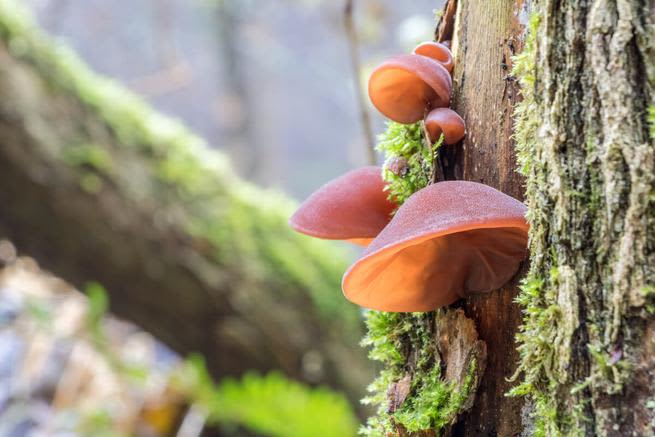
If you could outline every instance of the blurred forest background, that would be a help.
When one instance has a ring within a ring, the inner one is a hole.
[[[292,322],[252,346],[253,350],[266,343],[266,354],[207,345],[202,355],[193,354],[198,326],[176,325],[189,319],[170,320],[165,327],[125,306],[136,302],[155,313],[165,306],[152,300],[156,289],[126,302],[124,293],[114,302],[112,292],[122,277],[108,270],[106,279],[76,275],[76,258],[64,261],[36,257],[63,280],[46,272],[21,247],[42,247],[30,240],[45,234],[0,225],[0,346],[0,436],[45,435],[268,435],[291,436],[316,435],[354,435],[367,410],[357,403],[373,373],[358,344],[362,333],[359,310],[343,300],[338,285],[343,264],[353,253],[336,244],[302,243],[300,250],[284,233],[279,248],[307,258],[307,266],[287,272],[255,251],[241,250],[252,245],[250,241],[231,243],[241,251],[234,263],[256,265],[238,273],[254,277],[238,280],[266,292],[271,277],[272,306],[255,311],[240,301],[253,317],[237,321],[239,331],[266,332],[267,324],[255,325],[267,310]],[[257,185],[285,192],[300,201],[323,182],[366,162],[366,137],[362,127],[344,23],[344,3],[320,0],[77,0],[24,0],[39,24],[59,44],[71,47],[92,70],[115,80],[163,113],[178,120],[229,156],[232,170]],[[409,51],[417,42],[432,38],[435,11],[441,7],[441,1],[356,0],[355,19],[362,64],[358,79],[364,83],[372,67],[389,54]],[[9,0],[0,1],[0,29],[9,52],[17,58],[48,55],[18,46]],[[246,213],[264,211],[279,200],[283,211],[289,211],[288,200],[266,192],[249,192],[259,207],[239,203]],[[306,311],[307,303],[291,294],[274,294],[287,287],[309,292],[318,312]],[[271,212],[255,231],[279,234],[282,221]],[[84,196],[103,195],[96,179],[82,181]],[[376,111],[370,111],[373,133],[381,132],[384,123]],[[241,364],[225,363],[225,351],[236,350],[235,358],[246,357]],[[127,294],[147,291],[141,285],[122,284]],[[92,154],[82,158],[100,170],[102,158]],[[59,237],[70,246],[78,241],[70,230]],[[130,321],[121,320],[107,313],[115,305]],[[62,245],[54,240],[41,245],[52,244],[51,258]],[[116,111],[124,111],[125,102],[117,94]],[[29,209],[33,215],[48,214],[33,204]],[[143,326],[163,338],[155,339],[135,325]],[[81,294],[65,281],[74,281],[87,295]],[[32,58],[40,75],[50,74]],[[55,216],[52,227],[68,222]],[[3,202],[8,224],[14,219]],[[69,162],[81,159],[79,154],[66,156]],[[184,164],[183,171],[195,172],[196,167]],[[155,205],[171,206],[157,198]],[[229,318],[220,311],[212,317]],[[233,267],[219,259],[217,265]],[[206,352],[215,348],[219,357]],[[162,282],[162,301],[167,296]]]
[[[125,2],[106,0],[27,0],[36,13],[40,25],[74,49],[96,72],[115,78],[164,113],[178,118],[212,145],[228,153],[239,174],[261,186],[278,188],[301,200],[330,178],[366,162],[365,138],[359,120],[359,109],[353,83],[347,36],[344,26],[344,2],[321,0],[138,0]],[[435,26],[434,13],[441,8],[442,1],[426,0],[396,2],[389,0],[358,0],[354,9],[362,67],[360,79],[365,86],[368,73],[388,55],[410,51],[418,42],[431,38]],[[373,132],[381,132],[384,117],[372,110]]]

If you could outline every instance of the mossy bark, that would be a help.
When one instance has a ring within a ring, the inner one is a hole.
[[[547,434],[620,435],[652,435],[655,431],[655,363],[652,359],[654,320],[649,308],[655,276],[655,145],[649,135],[648,106],[653,104],[653,28],[652,3],[644,0],[620,1],[573,2],[540,1],[536,7],[537,20],[526,89],[528,118],[521,122],[521,158],[528,181],[527,200],[530,211],[532,264],[522,299],[528,310],[521,336],[521,367],[525,380],[518,392],[528,394],[533,401],[537,430]]]
[[[73,54],[49,41],[17,9],[15,1],[0,0],[0,192],[0,236],[12,240],[22,254],[33,256],[47,269],[83,288],[86,281],[99,281],[109,292],[113,312],[142,326],[180,353],[201,352],[214,376],[237,375],[247,370],[279,369],[291,377],[313,383],[323,383],[345,390],[355,401],[369,376],[369,365],[357,343],[362,335],[360,311],[342,299],[339,280],[349,258],[332,244],[297,235],[288,228],[287,219],[294,205],[280,194],[255,188],[233,175],[227,161],[173,121],[164,119],[122,88],[89,72]]]

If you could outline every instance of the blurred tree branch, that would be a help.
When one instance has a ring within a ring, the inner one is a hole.
[[[344,13],[344,21],[348,43],[353,82],[356,95],[359,112],[361,127],[364,133],[367,149],[368,164],[376,165],[375,139],[372,130],[372,126],[366,100],[366,95],[362,87],[360,78],[361,72],[361,63],[359,53],[359,41],[354,20],[354,0],[345,0]]]
[[[0,0],[0,171],[4,178],[0,195],[0,235],[10,238],[22,253],[35,257],[44,267],[79,286],[89,281],[99,281],[109,291],[112,312],[138,323],[180,353],[201,352],[214,376],[238,375],[248,368],[262,370],[277,368],[294,378],[344,389],[354,400],[368,375],[368,363],[356,344],[361,334],[359,311],[344,301],[339,292],[340,275],[348,259],[331,244],[308,239],[292,233],[285,224],[292,205],[284,196],[251,186],[234,175],[228,162],[176,123],[157,114],[124,89],[91,73],[69,50],[52,44],[16,8],[14,1]]]

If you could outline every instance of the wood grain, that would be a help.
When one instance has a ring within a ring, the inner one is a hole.
[[[467,135],[461,146],[449,146],[444,156],[447,179],[463,179],[490,185],[518,199],[523,200],[523,180],[516,170],[516,159],[512,137],[513,122],[512,117],[513,108],[519,98],[517,85],[510,74],[512,56],[522,49],[523,24],[520,19],[524,5],[522,0],[503,0],[483,1],[459,0],[453,37],[453,48],[456,64],[453,79],[453,107],[466,121]],[[525,273],[523,267],[512,283],[502,289],[486,295],[469,299],[462,304],[466,315],[476,321],[477,331],[488,347],[487,367],[479,388],[474,406],[461,419],[453,430],[454,435],[496,436],[518,435],[522,430],[521,417],[522,400],[504,396],[511,386],[507,380],[514,372],[518,358],[514,337],[521,320],[520,308],[513,301],[518,292],[518,279]]]

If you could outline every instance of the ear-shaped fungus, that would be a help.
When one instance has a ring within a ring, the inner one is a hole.
[[[447,181],[431,185],[415,193],[401,206],[390,223],[372,242],[361,257],[344,275],[342,286],[345,296],[351,301],[364,307],[385,311],[400,311],[404,312],[427,311],[453,303],[460,298],[497,289],[510,280],[526,255],[528,226],[525,219],[526,208],[522,203],[486,185],[464,181]]]
[[[416,122],[423,118],[426,110],[438,107],[445,107],[449,106],[452,81],[449,73],[440,63],[428,57],[412,54],[396,56],[384,62],[374,70],[370,77],[368,85],[369,97],[376,108],[388,118],[399,123],[407,124]]]
[[[454,65],[451,51],[446,45],[436,42],[428,41],[420,44],[414,49],[413,53],[431,58],[443,65],[449,73],[452,73],[453,67]]]
[[[449,108],[435,108],[426,117],[424,121],[431,141],[435,143],[442,133],[444,134],[444,144],[455,144],[463,138],[465,134],[465,124],[463,119],[456,112]]]
[[[381,168],[376,166],[368,166],[351,171],[321,187],[305,200],[289,221],[290,226],[296,231],[312,236],[325,239],[348,240],[354,243],[366,246],[389,222],[396,205],[387,199],[388,193],[384,191],[385,185],[381,175]]]

